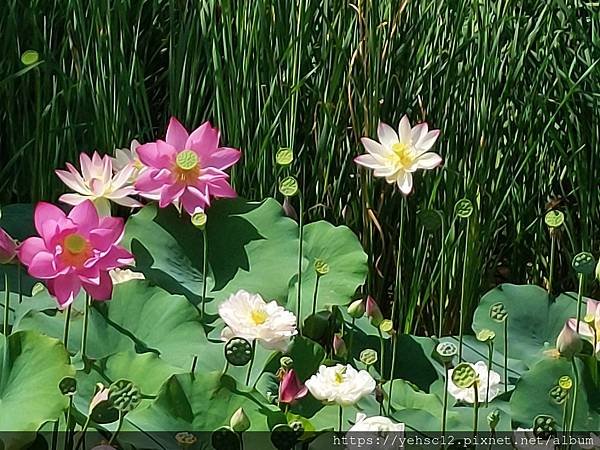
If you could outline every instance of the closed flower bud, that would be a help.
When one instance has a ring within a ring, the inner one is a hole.
[[[564,326],[557,338],[556,345],[557,349],[561,355],[567,358],[571,358],[582,350],[583,344],[581,338],[577,332],[571,327],[570,321],[567,321]]]
[[[333,337],[333,344],[332,344],[335,356],[342,358],[346,357],[348,352],[347,349],[345,342],[341,336],[340,334],[336,333]]]
[[[380,325],[383,320],[383,315],[379,307],[375,301],[372,296],[368,296],[366,302],[366,312],[371,321],[371,324],[377,327]]]
[[[234,431],[239,432],[243,432],[247,431],[250,427],[250,420],[244,411],[241,407],[235,411],[230,420],[230,426]]]
[[[349,315],[353,318],[357,319],[362,317],[365,313],[365,304],[362,299],[360,299],[355,301],[350,304],[347,310]]]
[[[10,236],[6,231],[0,228],[0,264],[7,264],[13,262],[16,256],[17,244]]]

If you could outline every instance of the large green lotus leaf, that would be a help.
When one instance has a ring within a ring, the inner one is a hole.
[[[240,390],[233,379],[218,372],[203,372],[195,375],[185,374],[174,375],[163,384],[157,398],[145,409],[136,409],[126,417],[135,428],[147,431],[164,431],[177,432],[184,430],[189,432],[200,431],[212,431],[229,424],[229,419],[238,408],[242,407],[251,421],[251,430],[264,431],[285,420],[282,412],[276,407],[270,404],[258,392]]]
[[[99,359],[123,351],[154,352],[167,362],[178,367],[190,368],[195,354],[199,356],[198,363],[199,368],[214,367],[213,358],[205,358],[202,354],[208,342],[196,308],[184,297],[171,294],[144,281],[133,280],[115,286],[112,300],[104,303],[95,303],[89,314],[88,342],[87,353],[90,358]],[[16,329],[37,329],[51,336],[62,338],[65,313],[50,309],[43,311],[30,310],[17,322]],[[70,322],[69,351],[73,353],[79,351],[80,347],[83,319],[83,300],[81,295],[74,304]]]
[[[335,226],[325,221],[319,221],[305,225],[303,232],[303,254],[301,284],[301,315],[303,319],[311,314],[317,275],[314,264],[316,260],[320,260],[327,264],[329,271],[319,279],[317,302],[317,311],[332,305],[345,305],[354,294],[357,288],[365,282],[367,271],[367,257],[356,235],[346,226]],[[298,283],[296,278],[288,296],[288,309],[296,311]]]
[[[513,421],[519,426],[525,428],[531,428],[535,417],[542,414],[553,416],[560,428],[563,420],[563,405],[555,402],[550,395],[551,389],[557,385],[560,378],[565,375],[575,379],[571,362],[564,358],[552,358],[548,357],[537,362],[530,370],[523,374],[516,386],[510,400]],[[577,397],[576,415],[574,425],[575,431],[598,431],[600,426],[600,416],[591,410],[584,385],[580,382]],[[578,363],[578,369],[580,380],[582,379],[583,365]]]
[[[492,320],[490,316],[490,306],[502,302],[508,314],[508,353],[510,358],[527,362],[539,356],[539,352],[549,345],[554,347],[556,338],[568,318],[576,316],[577,306],[576,295],[571,293],[563,294],[553,300],[546,291],[538,286],[503,284],[485,294],[475,312],[473,323],[473,328],[476,332],[483,329],[490,329],[496,333],[495,348],[500,352],[504,353],[504,324]]]
[[[284,303],[287,297],[289,280],[297,271],[298,229],[294,222],[283,215],[281,206],[272,198],[259,203],[235,199],[216,201],[208,211],[207,225],[209,272],[207,279],[208,299],[222,299],[240,289],[259,293],[266,299],[276,299]],[[196,303],[201,297],[203,279],[202,268],[203,246],[202,233],[191,225],[189,217],[185,215],[179,216],[174,208],[159,209],[154,205],[148,205],[127,221],[124,245],[130,247],[135,255],[137,269],[169,292],[183,294]],[[217,310],[213,301],[206,310],[213,313]]]
[[[75,372],[69,361],[68,355],[59,341],[32,331],[13,333],[8,338],[8,344],[3,335],[0,339],[0,408],[0,431],[35,432],[45,421],[56,420],[68,404],[68,399],[60,392],[59,383],[64,377],[74,376]],[[26,435],[20,433],[13,435],[5,434],[1,437],[7,448],[15,448],[7,440],[17,439],[21,441],[28,439]],[[36,438],[32,434],[31,439]]]

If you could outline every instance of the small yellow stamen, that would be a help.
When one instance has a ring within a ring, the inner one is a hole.
[[[414,160],[413,154],[409,146],[403,143],[399,142],[392,145],[392,150],[394,154],[393,158],[395,163],[396,163],[403,168],[408,168],[413,164]]]
[[[346,372],[346,368],[345,367],[341,367],[343,368],[337,370],[335,374],[335,383],[338,384],[342,384],[344,381],[344,377]]]
[[[265,323],[268,317],[268,315],[264,310],[256,309],[257,310],[252,310],[251,314],[251,318],[255,325],[261,325]]]

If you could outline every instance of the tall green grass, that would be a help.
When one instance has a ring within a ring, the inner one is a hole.
[[[293,147],[296,157],[293,167],[301,183],[307,220],[322,218],[352,227],[360,236],[373,264],[367,290],[386,305],[393,294],[402,199],[398,191],[355,167],[352,158],[363,151],[358,140],[363,135],[374,136],[378,120],[397,124],[404,112],[414,121],[424,120],[443,131],[436,149],[445,159],[445,169],[418,175],[415,193],[408,200],[402,229],[400,303],[403,329],[431,333],[436,329],[441,281],[446,285],[445,331],[457,328],[465,232],[470,236],[467,264],[466,303],[471,310],[484,290],[500,281],[543,283],[548,269],[549,236],[542,219],[550,201],[566,211],[568,223],[559,241],[556,288],[569,289],[573,280],[569,270],[571,256],[584,249],[598,252],[600,240],[599,9],[597,1],[531,0],[527,1],[257,0],[248,3],[231,0],[130,0],[99,2],[64,0],[7,0],[0,14],[2,64],[0,68],[0,194],[2,202],[55,200],[63,188],[51,170],[77,158],[79,151],[111,152],[136,138],[143,140],[162,135],[169,115],[176,115],[190,128],[209,118],[222,129],[224,141],[245,151],[242,163],[233,170],[233,181],[240,195],[253,199],[277,194],[276,151],[281,147]],[[445,215],[447,235],[429,234],[417,220],[417,210],[435,207]],[[454,219],[454,203],[465,196],[477,206],[469,228]],[[40,52],[40,62],[25,68],[19,57],[27,48]],[[444,265],[439,258],[442,240],[447,244]]]

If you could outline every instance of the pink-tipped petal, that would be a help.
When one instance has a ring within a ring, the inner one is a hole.
[[[59,201],[66,204],[74,206],[78,205],[83,202],[89,199],[88,198],[79,194],[73,194],[75,193],[71,194],[64,194],[59,197]]]
[[[438,166],[442,163],[442,159],[440,155],[431,152],[427,152],[419,156],[414,163],[417,169],[432,169]]]
[[[358,157],[354,158],[354,162],[359,165],[365,167],[372,169],[377,169],[382,167],[382,166],[378,160],[373,156],[369,154],[363,154],[365,155],[356,156]]]
[[[46,242],[48,242],[47,238],[44,234],[44,229],[45,227],[47,232],[49,228],[42,225],[50,221],[55,225],[65,219],[66,215],[61,209],[49,203],[43,202],[39,202],[36,206],[34,214],[34,223],[38,234],[43,237]],[[52,228],[54,232],[55,226]]]
[[[395,130],[386,123],[380,122],[377,130],[379,141],[388,148],[399,142],[399,137]]]
[[[415,144],[417,148],[421,151],[428,151],[434,145],[438,138],[441,130],[431,130],[426,135],[421,138],[419,142]]]
[[[401,120],[399,126],[399,138],[401,142],[407,145],[411,145],[411,132],[412,132],[410,123],[407,115],[404,115]]]
[[[80,155],[80,165],[81,173],[84,179],[91,179],[93,176],[92,161],[89,156],[85,153],[82,152]]]
[[[171,183],[170,171],[163,169],[158,170],[154,169],[143,171],[135,184],[135,189],[142,195],[149,193],[156,193],[156,191],[162,189],[166,185]]]
[[[83,283],[83,287],[86,292],[91,296],[93,300],[100,301],[108,300],[112,297],[113,284],[108,272],[101,272],[100,275],[99,283],[98,285],[87,283]]]
[[[167,130],[166,137],[166,142],[174,147],[178,152],[186,148],[186,143],[189,136],[187,131],[179,121],[176,117],[171,117],[169,123]]]
[[[396,182],[400,190],[404,195],[408,195],[411,193],[413,185],[412,174],[408,172],[400,172],[397,177]]]
[[[419,124],[412,128],[411,133],[411,140],[413,144],[414,145],[418,147],[418,144],[421,139],[427,134],[428,130],[428,124],[425,122],[423,122]]]
[[[88,190],[83,180],[80,176],[75,174],[70,171],[60,170],[56,170],[55,173],[61,180],[67,186],[75,191],[80,192]]]
[[[379,156],[384,157],[384,156],[393,154],[391,149],[367,137],[361,138],[361,142],[367,152],[373,156]]]
[[[230,185],[226,180],[221,179],[209,184],[209,194],[215,197],[226,198],[237,198],[237,193]]]
[[[100,270],[108,270],[120,267],[127,265],[132,265],[134,262],[134,258],[132,254],[124,248],[117,246],[112,246],[108,252],[103,256],[96,261],[95,263]]]

